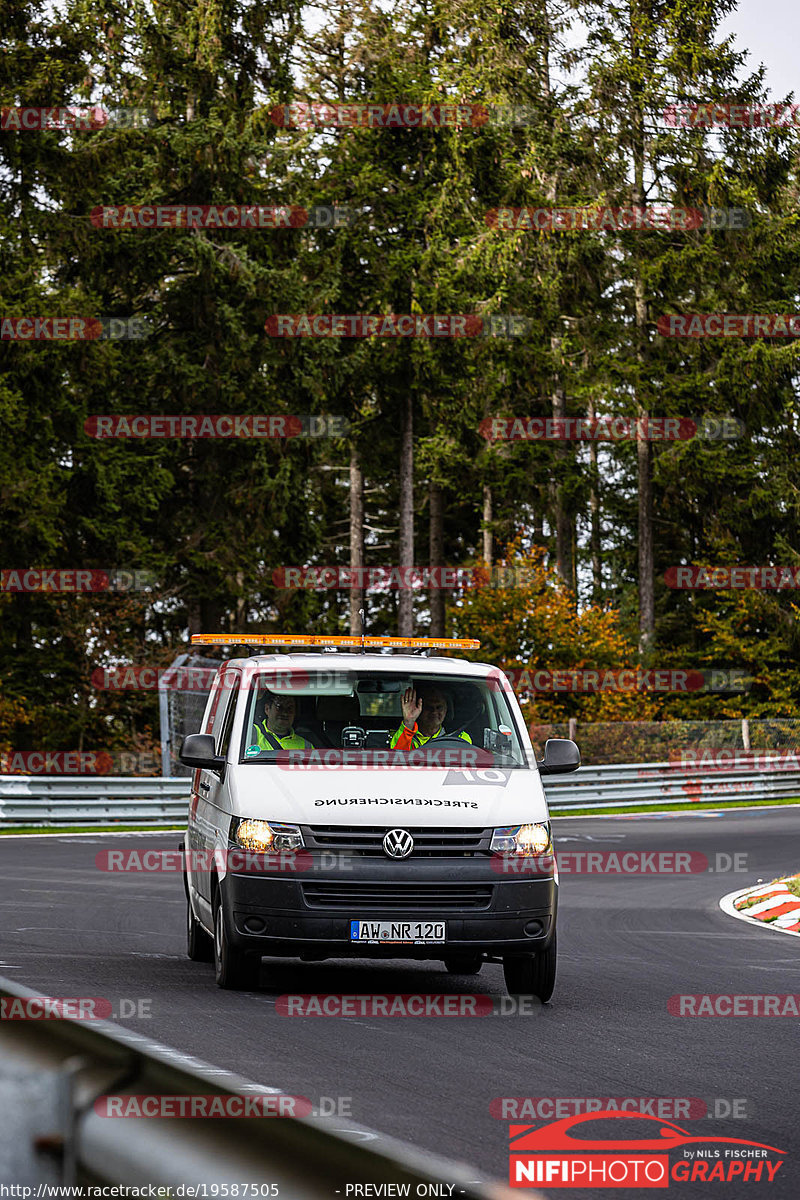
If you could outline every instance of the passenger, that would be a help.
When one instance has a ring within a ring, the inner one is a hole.
[[[412,687],[407,688],[401,699],[403,722],[391,739],[390,747],[405,751],[418,748],[433,739],[448,736],[444,730],[443,725],[447,712],[447,703],[445,695],[434,685],[421,685],[417,691]],[[473,741],[465,731],[456,735],[469,744]]]
[[[254,735],[259,748],[263,750],[302,749],[313,748],[311,743],[294,732],[293,725],[296,715],[296,698],[291,695],[270,693],[264,692],[266,699],[264,719],[254,722]]]

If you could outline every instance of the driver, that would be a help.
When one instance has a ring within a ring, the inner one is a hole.
[[[262,720],[254,722],[254,732],[255,740],[261,750],[300,749],[312,748],[312,744],[296,733],[293,728],[297,708],[295,696],[284,694],[276,694],[266,691],[265,714]]]
[[[447,735],[444,730],[443,725],[447,712],[447,703],[445,695],[435,685],[423,684],[416,689],[412,687],[407,688],[402,697],[402,708],[403,722],[391,739],[390,747],[405,751],[418,748],[433,739]],[[471,745],[471,739],[467,733],[462,731],[457,736]]]

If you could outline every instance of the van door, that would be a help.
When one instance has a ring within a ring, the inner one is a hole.
[[[229,805],[225,804],[220,794],[227,782],[215,771],[202,769],[198,774],[195,828],[200,856],[194,882],[203,903],[204,915],[210,918],[212,872],[217,873],[213,857],[215,848],[221,842],[226,847],[229,819]],[[216,754],[227,757],[241,681],[241,671],[230,668],[222,671],[218,679],[218,691],[211,709],[207,730],[214,738]]]

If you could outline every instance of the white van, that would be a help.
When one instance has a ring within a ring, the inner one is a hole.
[[[550,999],[555,981],[558,878],[541,775],[576,770],[581,758],[575,742],[551,738],[537,764],[520,708],[506,677],[492,665],[429,655],[432,649],[478,644],[445,639],[196,637],[202,643],[363,645],[363,652],[288,653],[229,659],[220,667],[208,698],[201,732],[185,737],[179,758],[194,770],[185,846],[189,957],[215,963],[216,981],[223,988],[255,987],[262,957],[297,957],[306,961],[351,957],[441,959],[450,972],[475,975],[485,961],[502,961],[508,991]],[[388,647],[426,646],[428,655],[385,652]],[[372,641],[384,652],[368,652]]]

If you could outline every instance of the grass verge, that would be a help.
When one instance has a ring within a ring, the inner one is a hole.
[[[185,825],[164,826],[132,825],[112,824],[114,825],[58,826],[13,826],[0,828],[0,836],[25,834],[36,835],[48,834],[103,833],[128,832],[167,833],[185,830]]]
[[[561,816],[591,816],[624,815],[628,814],[655,815],[664,812],[697,811],[733,811],[740,809],[759,807],[770,808],[777,806],[795,806],[800,804],[800,797],[753,801],[755,800],[704,802],[666,803],[662,805],[646,805],[626,807],[597,809],[590,806],[578,809],[560,810],[556,808],[551,810],[551,816],[555,819]]]

